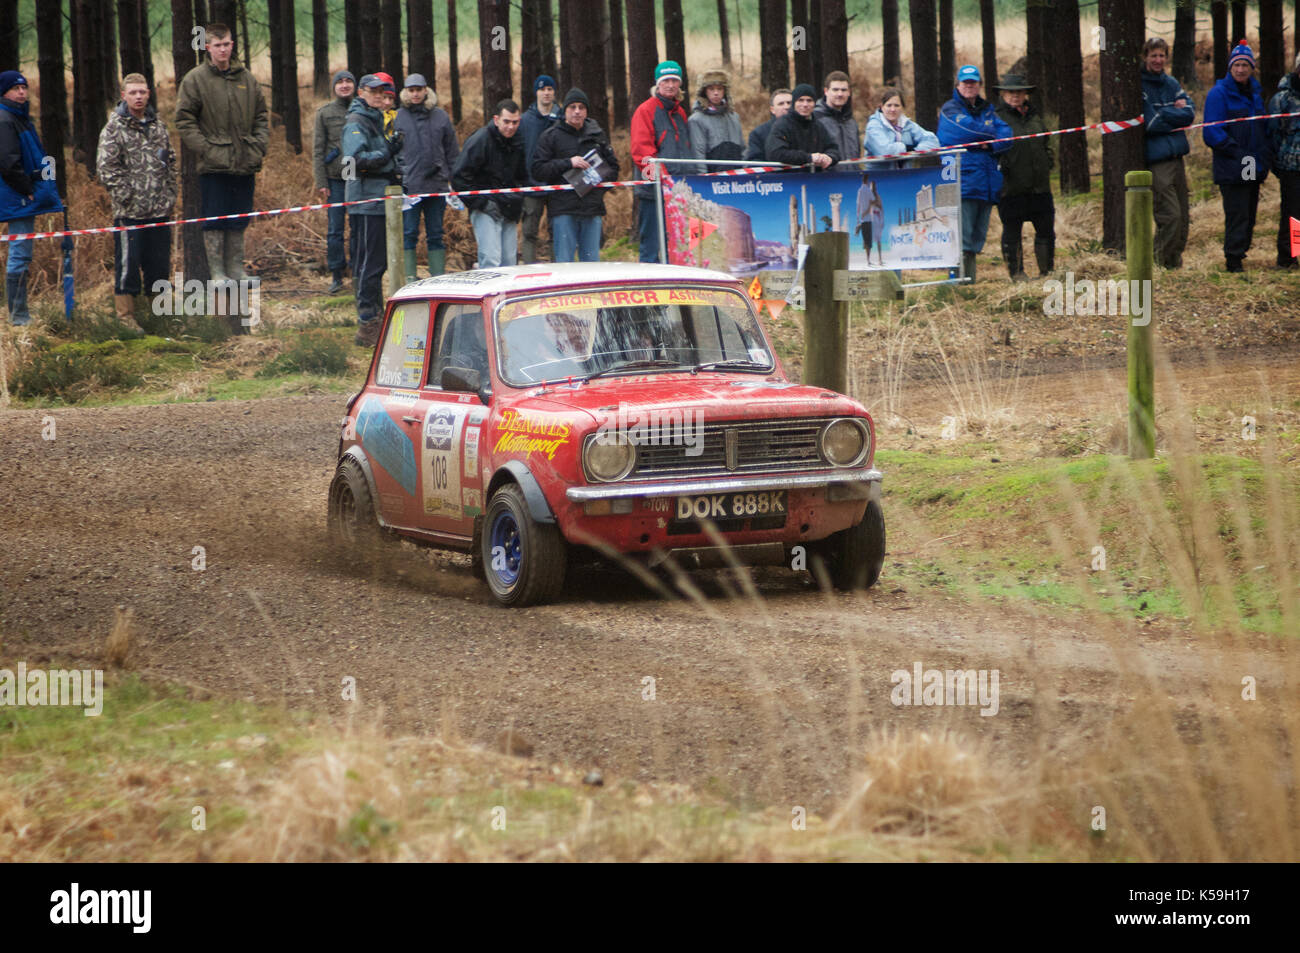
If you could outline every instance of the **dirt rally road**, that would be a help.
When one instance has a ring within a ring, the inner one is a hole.
[[[340,697],[343,677],[355,676],[361,708],[398,733],[437,733],[450,724],[467,740],[488,744],[512,724],[546,761],[601,768],[610,778],[685,782],[755,805],[801,805],[820,812],[845,796],[867,734],[877,727],[955,724],[987,740],[1007,765],[1025,765],[1042,751],[1097,735],[1132,695],[1105,634],[1072,618],[950,598],[891,576],[892,555],[879,586],[865,595],[820,594],[804,574],[773,567],[755,572],[763,600],[732,600],[716,574],[694,573],[707,601],[663,601],[622,572],[600,569],[570,582],[562,604],[511,611],[494,606],[464,560],[402,544],[369,565],[343,566],[326,551],[325,500],[333,468],[342,399],[326,397],[55,411],[57,439],[42,440],[42,411],[0,411],[0,514],[0,661],[98,667],[117,605],[133,609],[136,635],[127,665],[152,680],[170,680],[233,697],[284,703],[334,717],[358,710]],[[1157,672],[1184,712],[1211,704],[1222,658],[1205,655],[1178,626],[1158,624],[1125,634],[1141,666]],[[982,717],[977,705],[959,709],[894,707],[890,674],[920,661],[927,668],[1000,670],[998,716]],[[192,568],[196,545],[205,549],[206,569]],[[654,700],[646,700],[647,677],[654,678]]]

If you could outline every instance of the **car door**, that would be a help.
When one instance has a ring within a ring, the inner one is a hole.
[[[356,418],[356,436],[369,460],[379,498],[376,502],[384,521],[391,526],[418,527],[421,505],[418,462],[423,420],[419,413],[421,383],[425,378],[430,309],[428,301],[404,301],[394,306],[381,341],[373,384],[362,399]]]
[[[436,302],[427,375],[419,408],[423,437],[418,453],[421,510],[420,527],[434,533],[471,537],[474,520],[483,511],[483,478],[479,465],[482,428],[488,409],[476,394],[442,390],[441,378],[444,367],[462,367],[477,371],[485,382],[490,379],[482,307],[476,302]]]

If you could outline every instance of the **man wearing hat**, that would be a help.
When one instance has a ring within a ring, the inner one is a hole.
[[[212,216],[252,211],[255,179],[269,148],[269,115],[259,81],[233,56],[234,42],[228,26],[214,22],[205,28],[207,60],[186,73],[178,88],[176,126],[183,143],[197,155],[200,191],[200,216]],[[202,227],[211,280],[243,280],[244,232],[250,221],[248,217],[202,223]],[[247,334],[248,327],[242,321],[232,327]]]
[[[542,185],[531,177],[531,170],[537,142],[541,135],[561,120],[562,112],[556,101],[556,81],[547,74],[538,75],[534,84],[535,100],[524,113],[521,120],[520,133],[523,139],[526,167],[529,171],[528,185]],[[519,250],[520,263],[532,263],[536,261],[536,242],[543,211],[547,206],[546,196],[541,193],[531,193],[524,196],[522,219],[522,237]]]
[[[9,221],[9,235],[35,232],[35,215],[63,211],[52,169],[46,161],[46,154],[29,116],[27,80],[16,70],[0,72],[0,221]],[[33,250],[33,239],[7,243],[6,288],[7,304],[11,322],[17,326],[29,324],[30,318],[27,302],[27,277]]]
[[[961,161],[961,212],[963,267],[966,277],[974,280],[977,253],[983,248],[992,209],[1001,194],[1002,178],[995,155],[1007,151],[1012,143],[1002,142],[988,145],[987,140],[1010,138],[1011,128],[996,113],[993,106],[980,96],[982,77],[977,67],[966,64],[959,69],[953,96],[941,107],[937,135],[942,146],[966,145]]]
[[[1220,190],[1225,219],[1224,251],[1226,270],[1230,272],[1244,272],[1243,261],[1251,244],[1261,184],[1271,167],[1272,149],[1265,122],[1239,122],[1226,125],[1207,126],[1202,129],[1203,140],[1213,151],[1213,180]],[[1203,121],[1209,123],[1226,119],[1261,115],[1265,113],[1260,82],[1254,77],[1255,61],[1252,50],[1243,40],[1231,51],[1228,75],[1219,80],[1207,95]]]
[[[531,175],[540,184],[563,184],[572,180],[565,175],[573,170],[588,170],[591,166],[586,157],[595,151],[600,181],[614,181],[618,175],[618,162],[604,130],[588,114],[589,105],[586,93],[575,87],[567,93],[564,102],[564,120],[543,133],[537,142]],[[548,210],[554,244],[554,261],[598,261],[602,234],[602,220],[605,213],[605,189],[593,187],[583,195],[576,190],[549,193]]]
[[[1144,149],[1147,168],[1152,174],[1152,190],[1155,222],[1154,247],[1154,262],[1168,269],[1181,268],[1181,256],[1187,242],[1190,219],[1189,200],[1183,157],[1191,151],[1184,128],[1194,121],[1193,100],[1177,80],[1164,71],[1170,53],[1167,42],[1159,37],[1148,38],[1143,47],[1144,65],[1140,74],[1144,105]]]
[[[679,159],[701,159],[692,143],[687,115],[680,103],[683,74],[679,63],[667,59],[657,65],[650,97],[638,106],[632,118],[630,141],[632,159],[644,179],[655,178],[654,164],[647,161],[654,158]],[[636,199],[640,247],[639,260],[643,262],[659,262],[660,233],[655,191],[650,186],[637,186]],[[672,162],[662,168],[664,174],[675,176],[700,173],[704,167],[693,163]]]
[[[383,111],[393,86],[371,73],[361,77],[358,94],[349,107],[342,137],[342,150],[345,162],[349,160],[354,175],[346,180],[345,199],[351,201],[383,197],[387,186],[397,183],[400,177],[397,157],[403,145],[402,133],[395,132],[391,138],[385,136]],[[382,278],[387,266],[385,211],[384,202],[368,202],[347,208],[351,221],[351,253],[354,289],[359,327],[355,340],[359,346],[372,347],[377,343],[380,326]]]
[[[1013,143],[1000,157],[999,162],[1003,180],[998,203],[999,216],[1002,222],[1002,253],[1012,280],[1027,280],[1023,264],[1022,229],[1026,221],[1032,222],[1035,234],[1034,247],[1039,274],[1045,276],[1054,269],[1054,210],[1050,175],[1053,164],[1051,137],[1041,136]],[[1019,75],[1008,72],[994,88],[1000,91],[1002,100],[995,112],[1011,129],[1014,136],[1027,136],[1047,131],[1041,114],[1028,99],[1028,93],[1035,88]]]
[[[792,92],[793,109],[774,122],[767,141],[765,158],[770,161],[794,165],[811,165],[814,171],[829,170],[841,157],[828,129],[815,116],[815,91],[811,84],[798,84]]]
[[[688,119],[694,152],[705,159],[739,160],[743,156],[744,144],[741,122],[730,101],[728,75],[723,70],[708,70],[703,74],[695,105]]]
[[[316,110],[313,141],[313,170],[315,187],[323,201],[333,203],[344,201],[346,183],[342,177],[342,157],[341,140],[347,112],[353,99],[356,87],[355,76],[345,69],[335,73],[332,80],[333,100]],[[336,294],[341,290],[343,273],[347,265],[344,234],[347,212],[345,206],[328,209],[327,262],[332,278],[328,293]]]
[[[405,193],[413,194],[447,191],[450,174],[459,154],[459,146],[451,120],[437,104],[437,93],[429,89],[422,74],[412,73],[406,79],[393,129],[402,134],[403,142],[400,158]],[[442,274],[445,266],[445,250],[443,238],[443,220],[446,198],[439,196],[425,198],[403,213],[404,237],[404,266],[408,281],[417,277],[416,256],[421,217],[425,224],[429,273],[430,277]]]

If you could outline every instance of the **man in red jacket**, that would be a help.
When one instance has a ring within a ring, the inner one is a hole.
[[[667,59],[656,67],[652,95],[636,109],[631,122],[631,155],[643,178],[654,178],[653,166],[646,161],[651,158],[692,159],[700,158],[693,148],[688,127],[688,117],[679,100],[683,78],[680,64]],[[636,200],[641,262],[658,262],[660,238],[658,213],[654,190],[647,186],[637,186]],[[699,173],[703,167],[690,163],[673,162],[667,165],[662,171],[674,176]]]

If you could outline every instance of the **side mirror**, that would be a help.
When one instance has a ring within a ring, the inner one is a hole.
[[[485,405],[490,403],[491,390],[489,381],[484,381],[479,371],[468,368],[452,366],[443,367],[439,383],[442,389],[446,391],[475,393]]]

